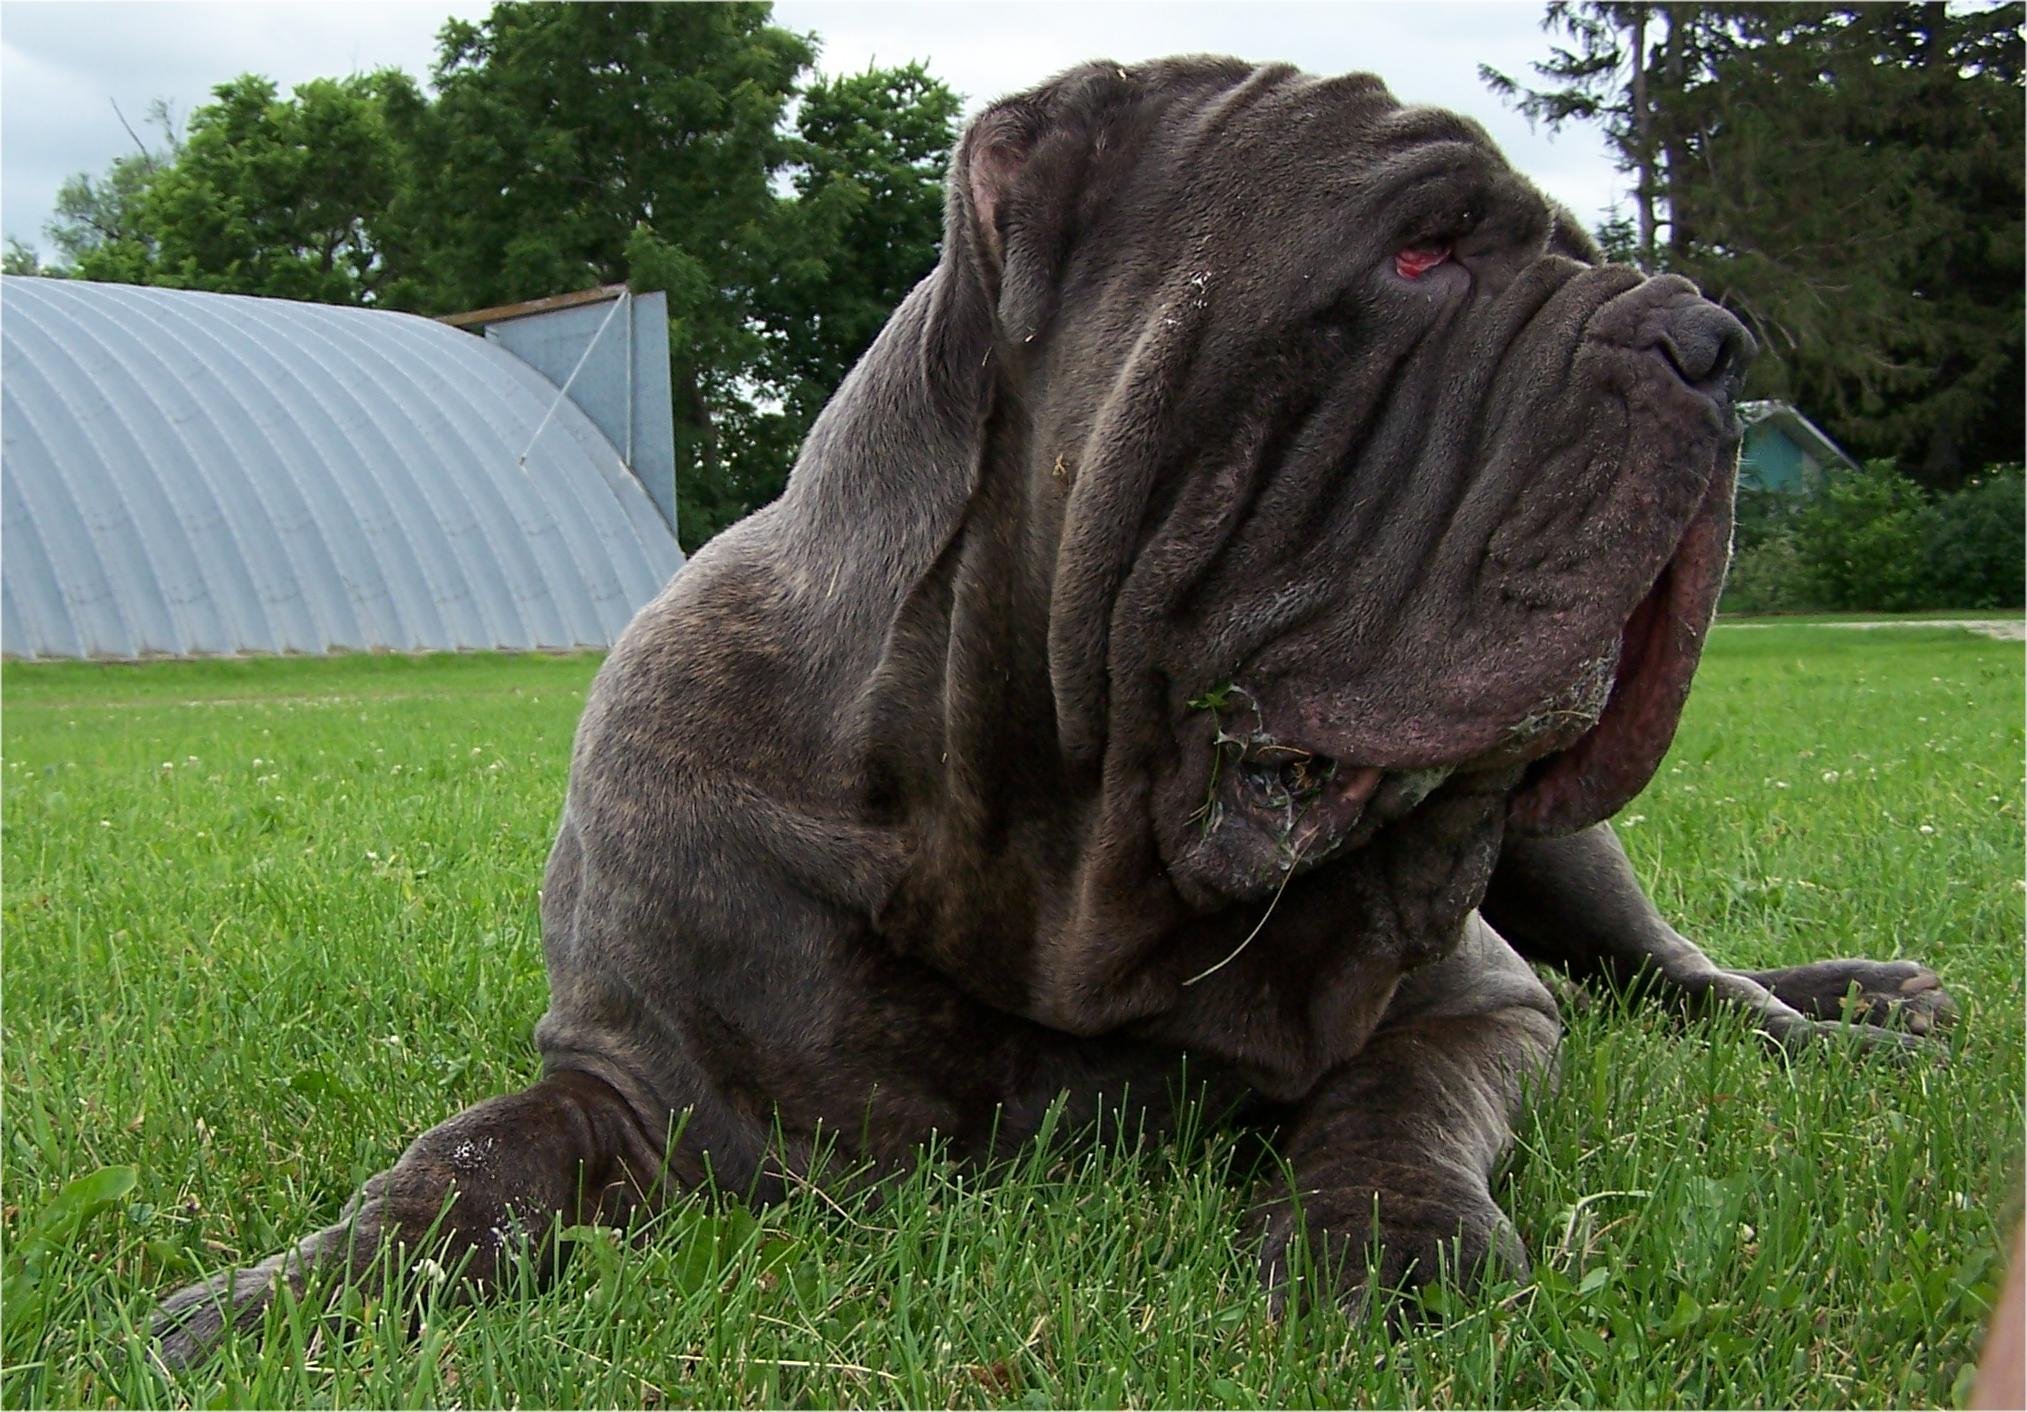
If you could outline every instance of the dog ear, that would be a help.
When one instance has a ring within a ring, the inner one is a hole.
[[[1003,266],[1006,234],[1003,224],[1007,199],[1033,151],[1043,123],[1042,115],[1026,102],[1016,99],[994,106],[973,123],[964,137],[959,160],[963,176],[962,191],[969,201],[968,214],[977,249],[989,275],[996,280]]]
[[[1116,65],[1098,62],[1067,73],[1043,87],[993,105],[972,122],[960,146],[952,186],[952,235],[964,241],[1000,328],[1013,342],[1028,342],[1040,333],[1053,312],[1056,280],[1079,227],[1101,133],[1137,89],[1131,77]]]

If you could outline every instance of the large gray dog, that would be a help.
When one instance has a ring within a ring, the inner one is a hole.
[[[968,129],[951,180],[946,249],[817,422],[783,499],[713,541],[623,635],[590,694],[541,908],[553,1001],[537,1030],[546,1077],[428,1131],[329,1228],[282,1255],[172,1296],[162,1320],[166,1356],[184,1360],[318,1267],[361,1279],[384,1248],[441,1239],[478,1289],[556,1222],[621,1221],[707,1179],[766,1200],[835,1141],[847,1166],[892,1171],[934,1136],[973,1159],[1031,1137],[1053,1103],[1075,1117],[1173,1092],[1182,1063],[1273,1128],[1301,1201],[1278,1176],[1259,1202],[1262,1276],[1279,1283],[1292,1236],[1384,1258],[1341,1260],[1343,1292],[1429,1277],[1440,1260],[1524,1259],[1488,1187],[1525,1089],[1552,1064],[1559,1017],[1529,959],[1691,1000],[1738,1002],[1778,1041],[1806,1038],[1854,1003],[1876,1043],[1906,1046],[1949,1006],[1932,973],[1911,963],[1835,962],[1757,975],[1721,971],[1655,914],[1604,821],[1644,786],[1670,742],[1726,568],[1745,329],[1685,281],[1602,264],[1595,246],[1460,117],[1398,104],[1377,80],[1191,59],[1082,68],[988,110]]]

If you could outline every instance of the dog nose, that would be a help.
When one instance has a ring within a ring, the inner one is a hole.
[[[1704,393],[1727,400],[1741,389],[1745,369],[1757,352],[1757,343],[1739,320],[1710,300],[1697,300],[1666,312],[1653,345],[1686,383]]]

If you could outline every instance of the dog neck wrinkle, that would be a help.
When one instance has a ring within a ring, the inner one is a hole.
[[[868,698],[867,774],[914,840],[911,867],[881,910],[875,924],[895,947],[935,967],[976,997],[1006,1011],[1032,1013],[1034,968],[1042,939],[1075,892],[1099,781],[1077,777],[1063,757],[1046,659],[1055,524],[1034,506],[1034,489],[1026,483],[1030,432],[1016,398],[1000,398],[983,423],[976,484],[943,551],[900,605]]]

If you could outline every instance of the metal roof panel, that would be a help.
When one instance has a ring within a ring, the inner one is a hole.
[[[683,561],[672,534],[613,444],[545,378],[496,344],[415,315],[239,296],[8,275],[0,280],[0,383],[5,387],[0,649],[16,657],[606,646]]]

